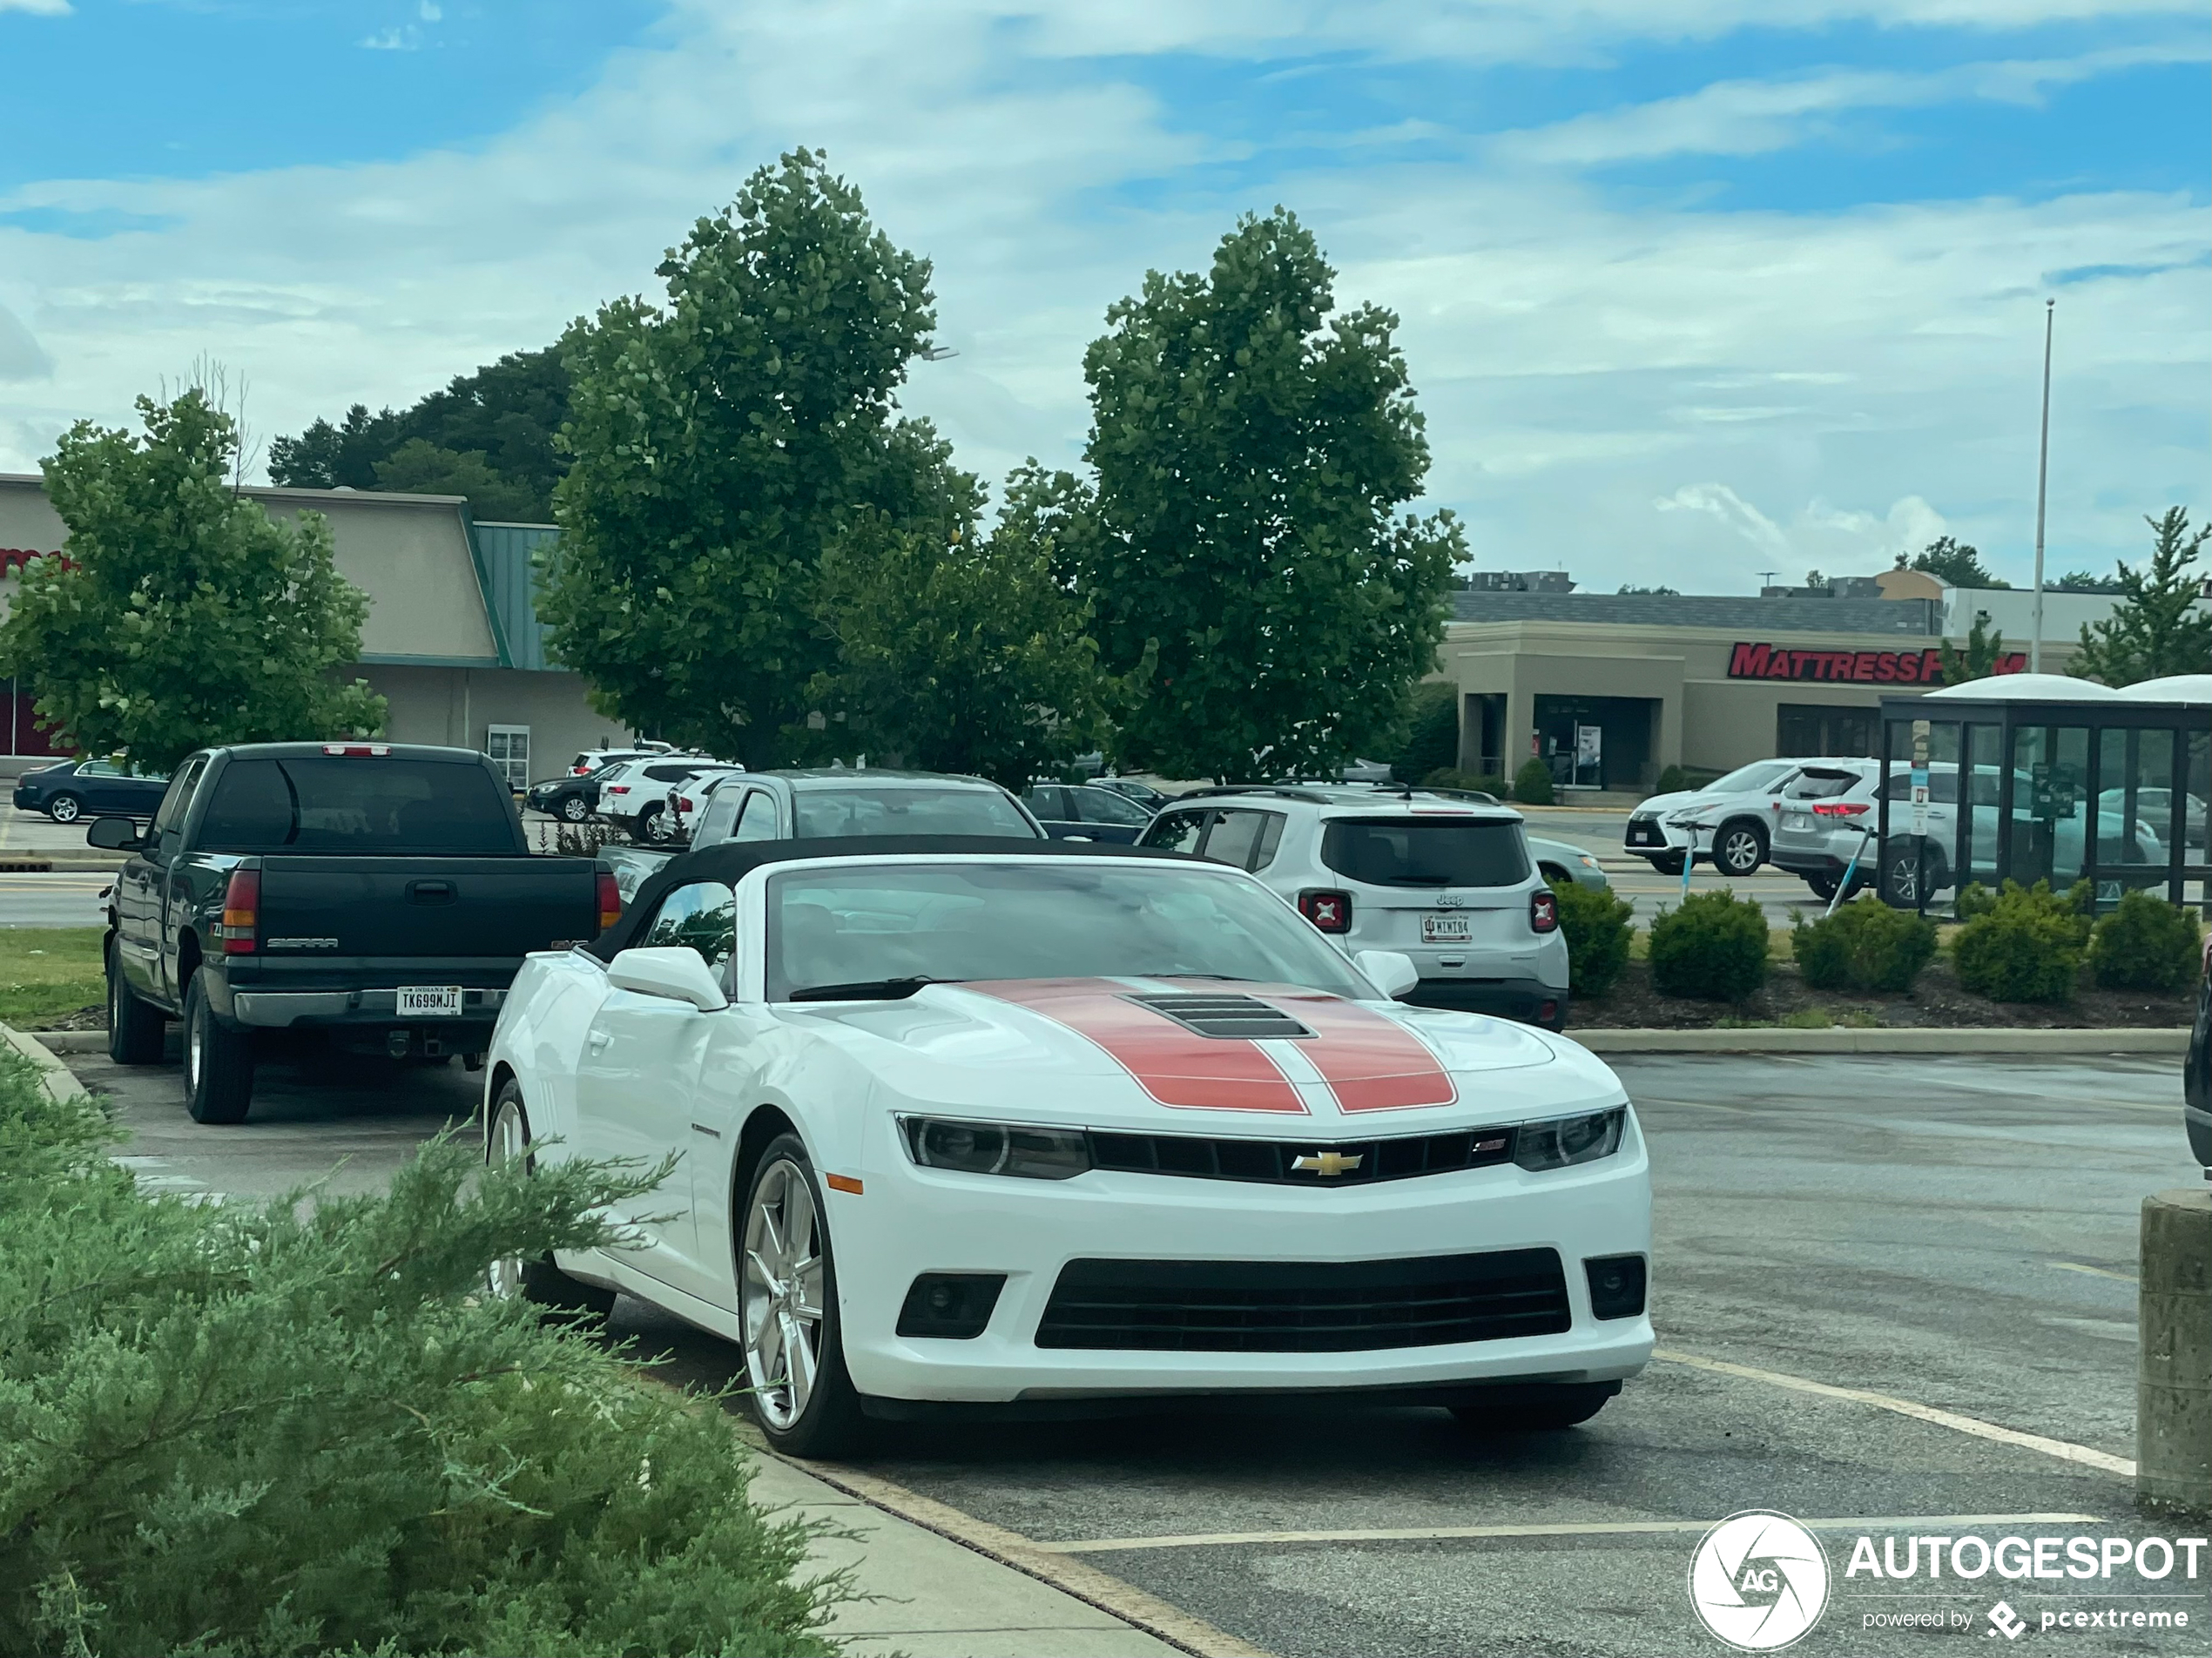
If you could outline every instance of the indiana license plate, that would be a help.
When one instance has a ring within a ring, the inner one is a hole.
[[[397,991],[396,1013],[402,1017],[440,1016],[458,1016],[462,1011],[462,987],[400,987]]]
[[[1471,939],[1469,918],[1462,914],[1429,914],[1422,918],[1422,940],[1426,943],[1465,942]]]

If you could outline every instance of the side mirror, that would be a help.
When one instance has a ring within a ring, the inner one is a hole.
[[[131,852],[139,850],[151,844],[152,832],[150,828],[143,837],[134,819],[121,816],[104,816],[95,819],[86,831],[86,844],[95,849]]]
[[[1413,960],[1402,952],[1382,950],[1366,950],[1355,953],[1352,962],[1358,970],[1388,997],[1397,1000],[1415,987],[1420,981],[1419,972]]]
[[[617,954],[609,969],[609,981],[614,987],[639,994],[687,1002],[701,1011],[715,1011],[730,1005],[711,969],[694,950],[685,947],[631,948]]]

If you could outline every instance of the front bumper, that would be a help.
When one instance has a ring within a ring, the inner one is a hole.
[[[1584,1259],[1650,1251],[1650,1196],[1646,1151],[1632,1111],[1620,1152],[1592,1164],[1537,1174],[1507,1165],[1332,1190],[1096,1170],[1062,1183],[919,1169],[901,1151],[887,1113],[868,1133],[864,1195],[826,1192],[836,1247],[844,1356],[857,1389],[881,1399],[1011,1403],[1204,1393],[1367,1392],[1508,1382],[1601,1382],[1632,1377],[1648,1362],[1654,1339],[1648,1313],[1601,1321],[1591,1313]],[[1565,1271],[1572,1326],[1561,1333],[1426,1346],[1329,1352],[1259,1352],[1040,1348],[1034,1338],[1062,1269],[1074,1259],[1309,1262],[1379,1261],[1534,1248],[1555,1249]],[[921,1272],[1005,1273],[1007,1279],[982,1334],[966,1339],[901,1338],[894,1333],[907,1291]]]
[[[1623,848],[1627,853],[1647,857],[1662,857],[1686,851],[1689,844],[1687,832],[1673,828],[1660,818],[1631,816],[1624,833]]]

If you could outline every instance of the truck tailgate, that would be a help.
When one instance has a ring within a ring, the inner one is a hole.
[[[296,960],[303,966],[333,959],[514,959],[558,941],[589,940],[597,930],[595,869],[592,859],[506,856],[265,856],[261,860],[259,935],[263,962],[271,967]]]

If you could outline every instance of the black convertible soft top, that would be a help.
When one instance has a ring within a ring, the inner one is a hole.
[[[633,943],[636,933],[669,890],[696,881],[712,881],[732,886],[754,869],[773,863],[860,856],[882,858],[922,855],[966,854],[1014,859],[1062,857],[1116,858],[1190,862],[1205,861],[1178,852],[1119,844],[1022,839],[1006,836],[873,836],[720,843],[677,856],[645,882],[617,922],[584,948],[604,961]]]

